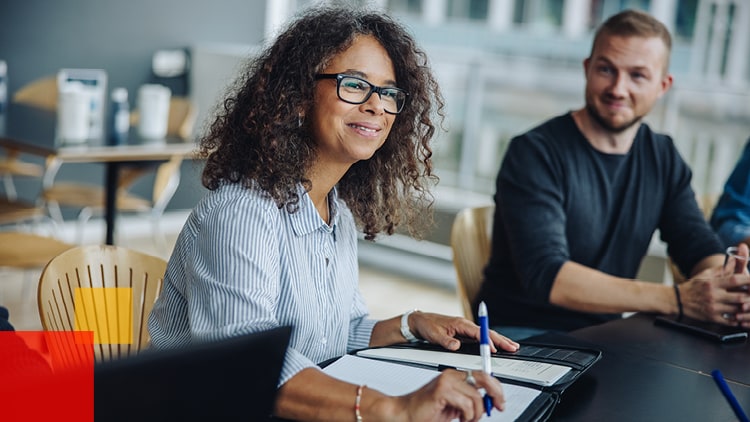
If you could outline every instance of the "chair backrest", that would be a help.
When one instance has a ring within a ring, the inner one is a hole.
[[[0,178],[2,178],[2,196],[9,201],[14,201],[18,200],[14,182],[14,177],[29,177],[41,179],[44,172],[44,167],[38,164],[25,161],[20,158],[21,152],[16,148],[9,146],[0,146]]]
[[[183,160],[181,156],[173,156],[170,160],[160,165],[156,172],[152,194],[152,200],[155,208],[163,211],[170,200],[178,188],[181,174],[180,167]]]
[[[178,188],[181,176],[180,169],[183,160],[183,156],[175,155],[168,160],[160,164],[156,167],[152,191],[152,207],[163,211],[166,206]],[[121,169],[118,184],[118,190],[122,193],[127,192],[136,182],[140,178],[152,171],[153,167],[136,166],[134,167],[126,167]]]
[[[97,361],[109,360],[135,354],[147,346],[150,341],[146,327],[147,318],[161,290],[167,262],[163,259],[122,247],[106,245],[89,245],[72,248],[53,258],[43,270],[38,287],[38,304],[40,317],[44,331],[94,331],[94,353]]]
[[[18,198],[14,181],[14,177],[32,177],[41,179],[44,170],[42,166],[38,164],[24,161],[20,159],[20,151],[11,147],[0,146],[0,179],[2,179],[2,187],[0,190],[0,225],[21,223],[25,222],[38,220],[44,217],[45,211],[41,205],[32,203]]]
[[[196,123],[197,115],[197,107],[193,101],[186,97],[174,96],[170,100],[170,107],[167,130],[167,134],[173,136],[177,136],[183,139],[188,139],[192,137],[193,131]]]
[[[14,93],[12,100],[14,103],[27,105],[39,109],[54,112],[57,110],[58,95],[57,76],[48,76],[30,82],[22,87]]]
[[[491,236],[495,205],[471,208],[465,208],[457,214],[453,223],[451,233],[451,244],[453,255],[453,263],[457,273],[458,284],[457,289],[465,317],[474,321],[473,304],[481,286],[484,268],[489,260],[491,248]]]
[[[53,258],[66,250],[74,247],[74,245],[62,241],[53,237],[39,235],[31,233],[16,231],[0,231],[0,267],[6,267],[23,269],[38,268],[42,268]],[[2,204],[0,201],[0,224],[2,221]]]
[[[0,197],[0,225],[7,225],[24,223],[37,221],[43,219],[45,216],[45,210],[41,206],[25,201],[7,199],[9,198]]]
[[[4,146],[0,148],[0,176],[10,175],[11,176],[21,176],[41,178],[45,169],[41,165],[21,160],[19,156],[20,152],[19,150]]]

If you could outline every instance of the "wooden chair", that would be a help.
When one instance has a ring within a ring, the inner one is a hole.
[[[57,76],[47,76],[42,78],[34,80],[22,86],[19,90],[15,92],[12,98],[13,103],[21,104],[47,111],[56,112],[58,99]]]
[[[0,198],[0,225],[19,223],[30,221],[37,221],[45,216],[45,212],[43,206],[19,199],[15,187],[14,178],[21,177],[39,178],[41,180],[44,170],[43,166],[22,160],[19,151],[10,147],[2,146],[0,149],[0,176],[3,180],[3,194]]]
[[[63,252],[75,246],[52,237],[48,237],[32,233],[14,231],[2,231],[0,234],[0,267],[5,267],[23,269],[42,268],[53,258]]]
[[[45,170],[44,166],[23,161],[19,157],[19,151],[11,148],[3,146],[3,153],[0,157],[0,176],[2,176],[5,193],[5,198],[0,198],[0,224],[5,224],[30,220],[38,220],[46,215],[45,208],[39,204],[33,204],[17,199],[14,181],[14,177],[31,177],[42,178]],[[56,112],[58,95],[56,77],[50,76],[32,81],[15,92],[12,98],[13,103],[19,104],[50,112]]]
[[[95,331],[94,342],[94,354],[97,361],[110,360],[136,354],[150,343],[147,328],[147,318],[161,290],[167,262],[160,258],[122,247],[103,245],[77,246],[60,254],[51,260],[44,269],[39,281],[38,292],[39,314],[44,331]],[[128,295],[122,293],[129,291],[132,295],[131,308],[126,307]],[[101,289],[97,288],[125,288],[130,290]]]
[[[453,253],[453,263],[456,270],[458,282],[457,289],[465,317],[475,321],[473,305],[480,288],[483,278],[483,270],[489,260],[491,248],[491,237],[495,205],[470,208],[466,208],[460,211],[456,216],[451,229],[451,246]]]
[[[12,200],[17,199],[17,195],[13,181],[13,177],[26,177],[41,178],[45,170],[41,165],[21,160],[19,151],[8,147],[2,146],[0,150],[0,175],[3,179],[3,184],[6,198]]]
[[[1,231],[0,236],[0,268],[18,271],[22,272],[22,285],[19,300],[24,303],[31,298],[35,282],[39,275],[39,271],[55,256],[74,246],[53,237],[19,231]],[[1,280],[9,275],[0,276]]]
[[[180,167],[183,160],[182,156],[173,156],[170,160],[157,165],[151,190],[151,197],[147,198],[131,192],[130,189],[135,185],[136,181],[150,171],[152,167],[140,167],[136,166],[123,168],[120,172],[116,205],[118,212],[132,212],[146,214],[151,218],[155,243],[161,248],[165,247],[166,242],[160,227],[160,220],[169,202],[178,188],[181,176]],[[105,206],[105,192],[102,186],[70,182],[53,182],[43,189],[42,198],[47,205],[50,214],[55,221],[62,222],[61,206],[67,207],[80,208],[78,215],[77,243],[82,243],[84,227],[92,216],[102,214]],[[52,165],[59,166],[59,162]]]
[[[0,198],[0,225],[15,224],[20,223],[37,221],[45,216],[44,208],[28,202],[17,200],[10,200],[6,198]]]

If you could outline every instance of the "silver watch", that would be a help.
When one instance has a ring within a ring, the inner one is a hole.
[[[402,335],[408,342],[413,343],[419,342],[419,340],[411,331],[409,327],[408,320],[409,315],[419,310],[418,309],[414,309],[404,313],[401,318],[401,326],[400,330]]]

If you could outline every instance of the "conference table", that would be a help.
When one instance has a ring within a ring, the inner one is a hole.
[[[602,358],[578,380],[564,392],[552,415],[552,421],[735,421],[737,418],[711,376],[711,370],[721,370],[730,388],[746,411],[750,411],[750,341],[720,343],[670,328],[654,324],[654,315],[636,314],[631,317],[577,330],[566,334],[550,333],[530,338],[528,341],[597,348],[603,352]]]
[[[176,155],[191,159],[197,157],[197,145],[193,142],[170,137],[156,140],[139,139],[133,127],[127,143],[122,145],[108,145],[101,140],[72,145],[57,145],[55,141],[55,115],[51,113],[22,106],[11,107],[5,129],[0,134],[0,146],[7,151],[36,156],[44,158],[46,166],[70,163],[103,163],[106,167],[104,184],[105,192],[105,205],[104,212],[106,224],[105,244],[114,244],[117,211],[116,206],[116,199],[120,168],[126,165],[147,165],[151,163],[165,161]]]

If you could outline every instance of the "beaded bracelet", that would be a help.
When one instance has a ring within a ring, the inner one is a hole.
[[[360,410],[360,405],[363,389],[367,386],[365,385],[359,385],[357,389],[357,392],[355,402],[355,416],[356,422],[362,422],[363,420]]]
[[[673,285],[673,286],[676,298],[676,300],[678,308],[678,318],[682,318],[684,314],[683,309],[683,305],[681,299],[680,292],[677,284]]]

